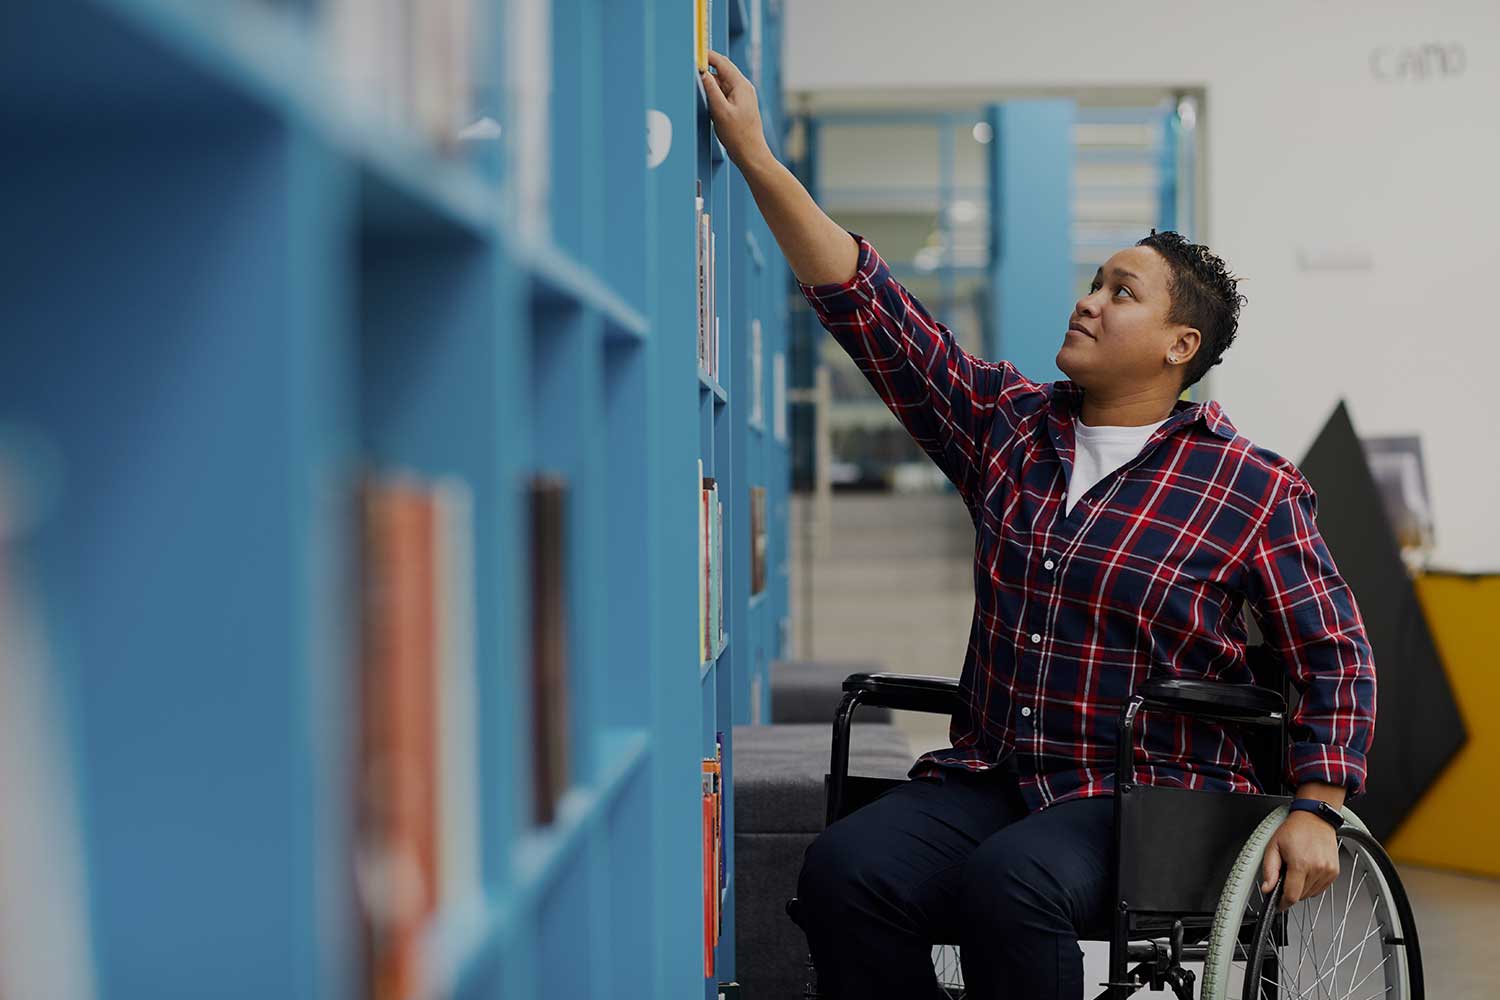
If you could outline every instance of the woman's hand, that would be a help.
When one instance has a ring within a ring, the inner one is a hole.
[[[731,160],[743,170],[753,159],[771,155],[764,134],[755,88],[739,69],[725,56],[710,49],[708,56],[709,64],[716,73],[704,71],[701,75],[709,106],[710,114],[718,136]]]
[[[1312,898],[1323,892],[1335,882],[1339,873],[1337,833],[1331,825],[1313,813],[1293,811],[1276,831],[1263,856],[1261,893],[1268,893],[1274,886],[1283,863],[1288,867],[1278,912],[1283,912],[1295,903]]]

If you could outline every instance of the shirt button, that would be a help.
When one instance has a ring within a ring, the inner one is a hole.
[[[1050,570],[1054,569],[1054,562],[1049,559],[1044,564],[1045,569]]]
[[[1030,716],[1031,712],[1031,708],[1029,706],[1021,708],[1021,714],[1024,716]]]
[[[1043,637],[1039,633],[1034,633],[1029,637],[1033,643],[1039,643]]]

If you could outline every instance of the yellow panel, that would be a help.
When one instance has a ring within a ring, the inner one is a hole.
[[[1500,576],[1468,577],[1433,575],[1416,578],[1416,590],[1446,669],[1469,739],[1399,828],[1383,845],[1397,861],[1500,877],[1500,793],[1496,786],[1497,765],[1500,761]],[[1375,726],[1379,732],[1379,701]]]

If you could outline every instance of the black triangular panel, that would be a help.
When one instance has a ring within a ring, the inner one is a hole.
[[[1376,730],[1365,793],[1349,803],[1378,839],[1388,838],[1466,741],[1467,735],[1455,698],[1381,502],[1381,498],[1344,402],[1340,402],[1299,466],[1317,493],[1318,526],[1339,570],[1351,588],[1364,619],[1374,654],[1377,676]]]

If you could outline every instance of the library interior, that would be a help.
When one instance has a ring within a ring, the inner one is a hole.
[[[1500,451],[1484,427],[1500,347],[1483,293],[1498,273],[1500,16],[1492,0],[961,4],[855,0],[14,0],[0,14],[0,1000],[999,1000],[1500,998],[1492,931],[1500,922]]]

